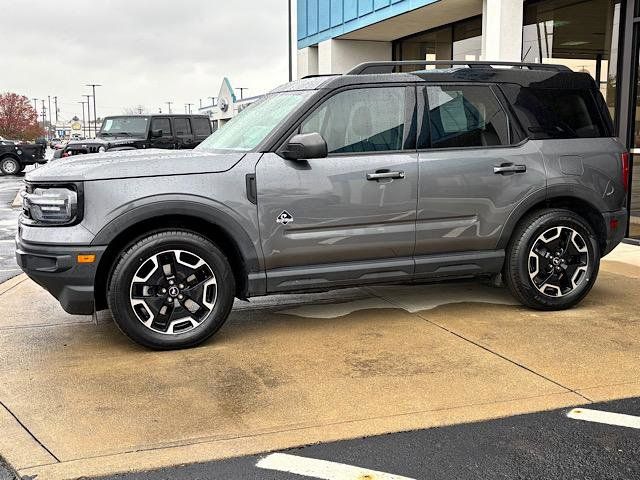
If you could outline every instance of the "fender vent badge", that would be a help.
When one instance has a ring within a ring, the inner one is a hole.
[[[293,222],[293,218],[292,215],[285,210],[277,217],[276,222],[285,225],[291,222]]]

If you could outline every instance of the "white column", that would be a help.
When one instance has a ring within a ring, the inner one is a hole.
[[[520,62],[522,53],[523,0],[483,0],[483,17],[482,60],[513,61]]]
[[[391,42],[381,41],[373,41],[351,40],[329,39],[318,44],[318,73],[322,74],[345,73],[353,68],[357,64],[367,61],[387,61],[392,59],[392,46]]]
[[[309,47],[302,48],[297,51],[297,69],[296,75],[298,79],[308,75],[318,75],[318,47],[314,45]]]

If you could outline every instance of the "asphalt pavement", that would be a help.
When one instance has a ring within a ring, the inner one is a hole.
[[[288,450],[274,462],[268,454],[248,456],[226,460],[102,478],[112,480],[134,480],[259,479],[292,480],[323,478],[431,479],[435,480],[456,479],[627,479],[640,478],[640,429],[577,420],[566,417],[569,409],[560,409],[547,412],[515,416],[491,421],[412,431],[315,445]],[[640,415],[640,397],[590,405],[587,408],[631,415]],[[319,459],[333,463],[321,465],[323,473],[300,475],[267,468],[261,468],[255,464],[297,465],[308,463],[307,472],[314,469],[314,462],[306,459]],[[341,472],[348,472],[347,466],[355,466],[375,472],[352,477],[340,476]]]

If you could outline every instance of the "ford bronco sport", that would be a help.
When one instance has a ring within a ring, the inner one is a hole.
[[[87,314],[109,307],[119,328],[134,341],[159,350],[194,346],[217,332],[229,314],[234,300],[275,293],[317,291],[363,284],[429,282],[460,278],[501,275],[515,297],[528,307],[543,310],[565,309],[578,303],[595,284],[600,259],[622,240],[627,222],[628,154],[615,137],[608,109],[592,77],[560,66],[461,62],[408,62],[439,67],[420,71],[393,73],[410,66],[399,61],[362,64],[346,75],[305,78],[277,88],[245,110],[191,152],[142,150],[93,155],[91,160],[70,158],[27,174],[17,242],[17,260],[26,273],[55,296],[68,313]]]

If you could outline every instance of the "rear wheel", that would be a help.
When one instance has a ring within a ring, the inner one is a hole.
[[[4,157],[0,162],[0,169],[4,175],[15,175],[22,171],[20,163],[15,159],[11,157]]]
[[[504,272],[505,281],[516,298],[529,307],[542,310],[556,310],[569,308],[580,302],[593,286],[599,269],[600,253],[598,241],[591,227],[582,217],[568,210],[556,209],[549,209],[536,212],[523,220],[516,230],[508,248]]]
[[[125,250],[117,263],[109,284],[108,302],[116,323],[123,332],[133,340],[147,347],[159,349],[176,349],[194,346],[206,340],[221,327],[229,314],[233,303],[235,288],[234,278],[227,260],[223,253],[206,238],[188,231],[168,231],[149,235]]]

